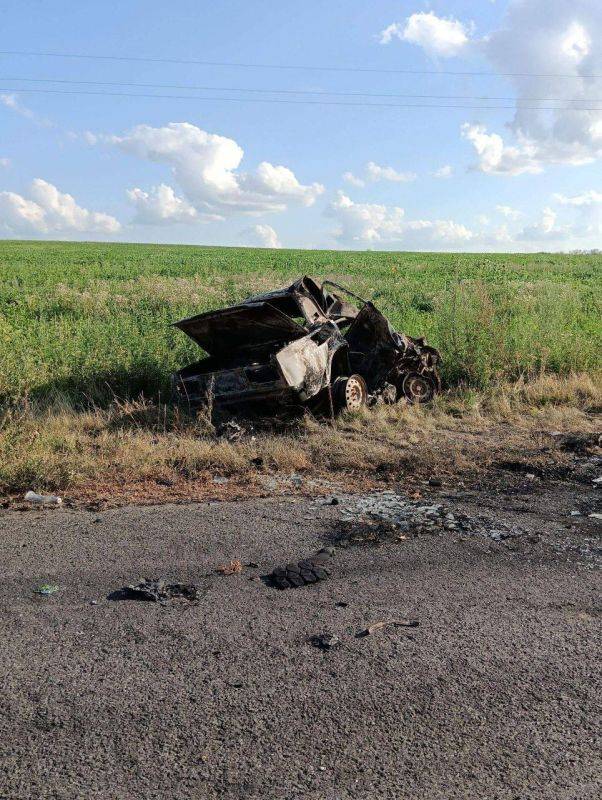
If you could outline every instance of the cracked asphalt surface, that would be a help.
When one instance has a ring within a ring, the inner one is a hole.
[[[0,512],[0,547],[3,569],[0,597],[2,652],[0,671],[0,797],[12,800],[159,798],[236,798],[345,800],[487,798],[580,800],[600,797],[600,573],[577,560],[565,560],[544,543],[510,547],[482,538],[447,534],[337,550],[331,579],[299,590],[276,591],[256,578],[276,566],[312,554],[336,533],[340,507],[291,498],[224,503],[131,507],[94,513],[67,509]],[[202,592],[197,604],[177,601],[166,604],[108,600],[109,593],[145,576],[196,582]],[[355,634],[372,622],[399,617],[419,619],[419,628],[385,628],[363,639]],[[258,564],[230,577],[215,574],[215,566],[235,558]],[[340,646],[323,652],[310,644],[309,638],[327,631],[341,638]],[[551,521],[543,514],[529,518],[530,529],[550,531]],[[47,598],[33,593],[41,583],[57,583],[61,590]],[[553,498],[542,503],[549,513]]]

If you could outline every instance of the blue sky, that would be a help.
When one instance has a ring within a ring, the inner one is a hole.
[[[401,250],[557,250],[602,247],[602,78],[602,45],[602,7],[598,0],[532,0],[460,2],[270,1],[175,2],[35,2],[1,3],[0,50],[254,64],[352,68],[356,70],[280,69],[0,54],[0,237],[166,242],[206,244]],[[191,95],[190,99],[28,92],[36,87],[71,92]],[[313,104],[228,101],[222,98],[312,100]],[[376,103],[470,106],[466,108],[391,108]],[[204,89],[162,89],[160,84]],[[375,94],[437,97],[369,97]]]

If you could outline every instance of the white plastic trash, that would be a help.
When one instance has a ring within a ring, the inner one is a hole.
[[[29,490],[24,497],[25,500],[38,505],[52,505],[57,506],[62,504],[62,498],[55,495],[45,495],[39,494],[31,490]]]

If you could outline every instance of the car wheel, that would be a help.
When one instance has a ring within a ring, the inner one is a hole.
[[[356,410],[367,404],[368,393],[366,384],[364,380],[360,375],[355,374],[345,378],[338,378],[335,382],[333,389],[336,403],[338,409],[351,411]]]
[[[401,385],[401,391],[398,399],[405,397],[410,403],[414,404],[430,402],[434,397],[436,389],[435,384],[429,377],[421,375],[417,373],[407,373],[403,378]]]

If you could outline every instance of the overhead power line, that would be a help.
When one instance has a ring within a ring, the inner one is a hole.
[[[144,83],[117,81],[100,81],[44,78],[14,77],[0,76],[0,81],[12,81],[32,83],[126,87],[181,90],[192,91],[217,91],[272,94],[349,97],[410,99],[464,100],[485,101],[498,101],[515,102],[518,98],[507,96],[419,94],[359,92],[320,90],[265,88],[226,86],[207,86],[197,85]],[[521,97],[519,102],[582,103],[602,103],[602,99],[584,98],[557,98]]]
[[[551,73],[510,72],[506,73],[487,71],[464,71],[384,68],[319,65],[297,65],[210,61],[189,59],[130,56],[32,51],[23,51],[1,50],[0,55],[9,56],[19,56],[129,62],[171,64],[254,69],[292,70],[393,74],[422,75],[482,76],[497,77],[523,77],[589,79],[601,79],[602,75],[595,74]]]
[[[29,88],[10,88],[0,87],[0,92],[7,93],[29,93],[117,97],[149,99],[173,99],[184,100],[216,101],[274,104],[319,105],[372,108],[433,109],[514,110],[518,108],[528,110],[602,111],[602,106],[594,108],[555,106],[541,107],[543,106],[505,105],[435,104],[391,103],[356,101],[298,100],[275,98],[251,98],[235,97],[139,93],[94,91],[88,90],[72,90]]]

